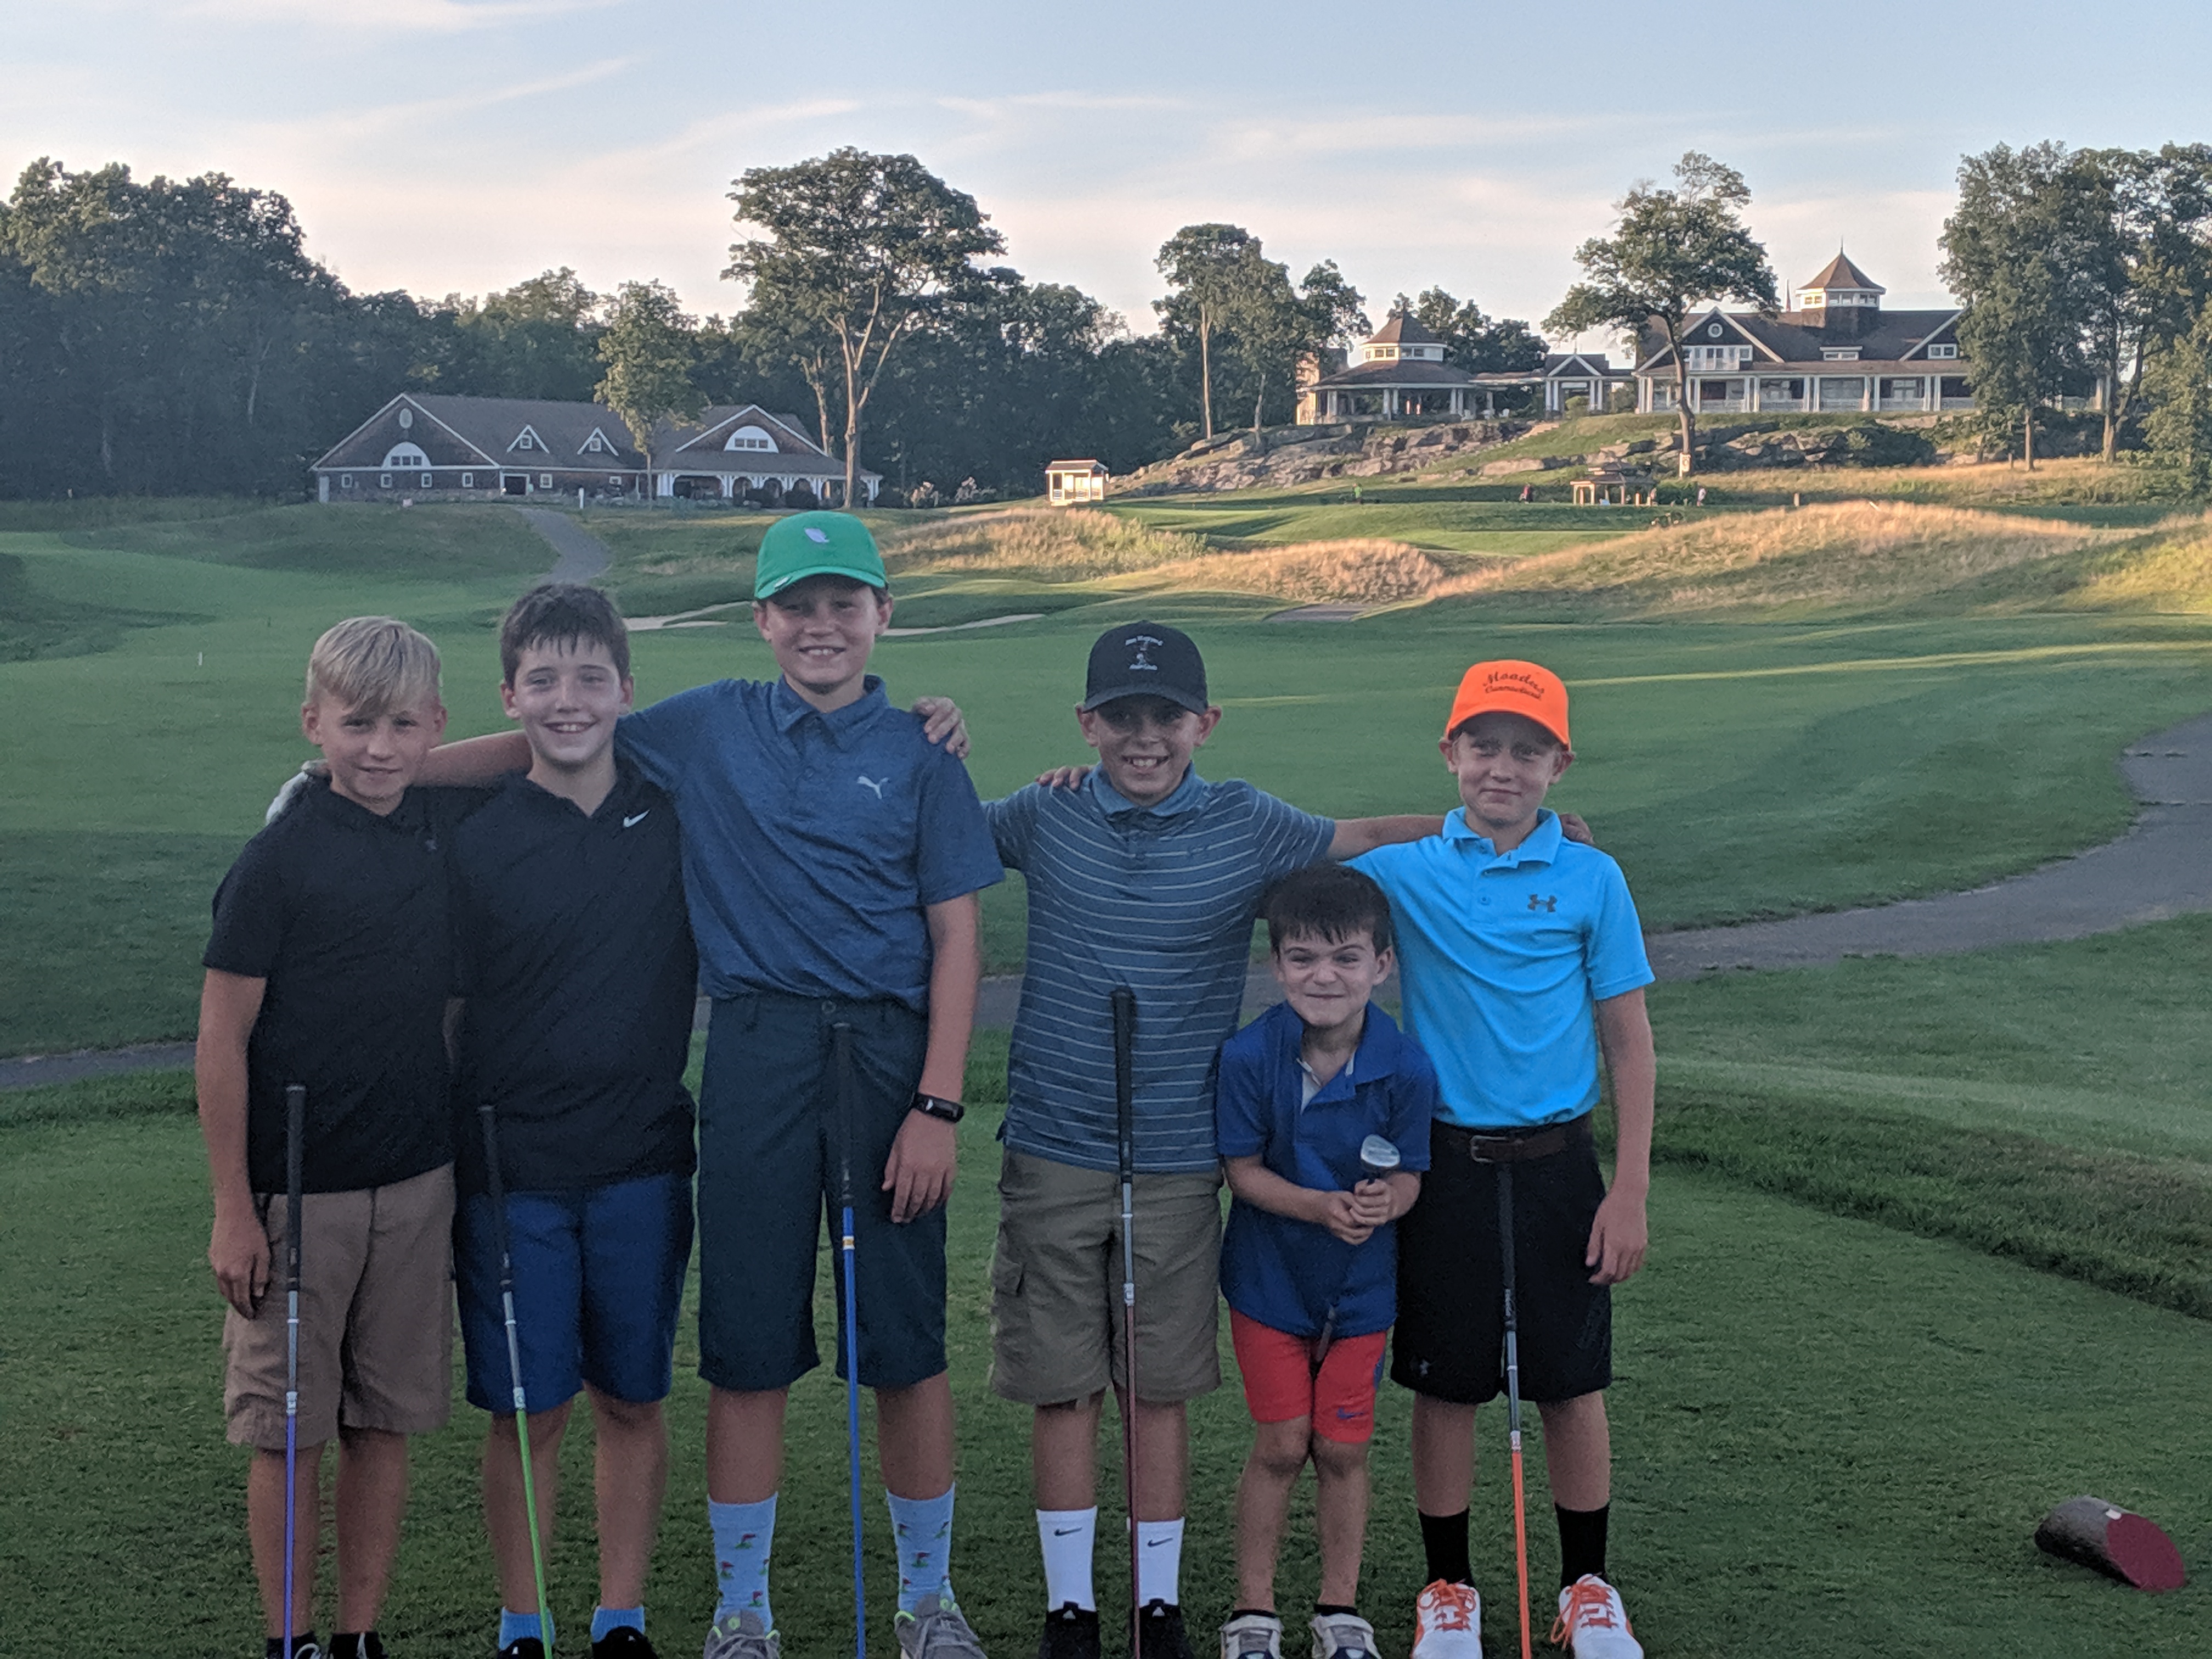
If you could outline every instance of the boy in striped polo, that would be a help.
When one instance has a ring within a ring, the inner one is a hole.
[[[1217,1295],[1219,1221],[1212,1101],[1216,1054],[1238,1023],[1256,902],[1269,884],[1296,868],[1438,833],[1441,819],[1417,815],[1337,822],[1305,813],[1241,781],[1210,783],[1192,770],[1192,757],[1218,723],[1197,646],[1177,629],[1143,621],[1113,628],[1093,646],[1078,720],[1098,766],[1073,788],[1033,785],[985,807],[1002,862],[1024,875],[1028,890],[1027,966],[1012,1041],[1000,1227],[993,1272],[994,1389],[1033,1408],[1033,1472],[1048,1591],[1042,1659],[1095,1659],[1101,1645],[1092,1581],[1096,1445],[1108,1382],[1121,1388],[1116,1118],[1109,996],[1123,986],[1137,996],[1134,1073],[1139,1448],[1136,1487],[1141,1659],[1188,1659],[1178,1594],[1187,1467],[1187,1402],[1218,1387]]]

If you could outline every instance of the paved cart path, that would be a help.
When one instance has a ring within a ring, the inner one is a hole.
[[[1811,967],[1863,955],[1927,956],[2081,937],[2187,914],[2212,911],[2212,713],[2130,745],[2118,764],[2143,808],[2129,832],[2114,841],[1981,889],[1924,899],[1730,927],[1687,930],[1646,936],[1652,966],[1661,980],[1687,979],[1712,970]],[[192,1044],[183,1042],[0,1060],[0,1090],[191,1063]],[[986,979],[978,1004],[978,1024],[988,1030],[1011,1027],[1019,997],[1017,975]],[[1273,975],[1262,968],[1248,978],[1245,1006],[1249,1014],[1279,997]],[[520,510],[588,536],[565,517],[541,509]]]
[[[612,563],[612,551],[604,541],[568,514],[548,508],[523,507],[514,509],[559,555],[546,580],[562,582],[585,582],[605,571]]]

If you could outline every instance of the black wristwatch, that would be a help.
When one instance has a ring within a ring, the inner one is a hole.
[[[911,1103],[909,1109],[951,1124],[958,1124],[964,1115],[964,1106],[959,1102],[947,1100],[922,1092],[916,1092]]]

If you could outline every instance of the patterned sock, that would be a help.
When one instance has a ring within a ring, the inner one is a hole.
[[[604,1639],[613,1629],[625,1627],[634,1629],[642,1635],[646,1628],[644,1607],[641,1605],[634,1607],[615,1609],[601,1606],[595,1608],[591,1623],[590,1639],[595,1644]]]
[[[907,1498],[886,1492],[886,1499],[894,1525],[900,1571],[899,1611],[912,1614],[922,1597],[936,1595],[943,1606],[955,1604],[949,1574],[949,1553],[956,1487],[951,1487],[935,1498]]]
[[[1096,1610],[1092,1567],[1098,1510],[1095,1506],[1082,1510],[1036,1511],[1047,1588],[1047,1606],[1053,1611],[1070,1604],[1084,1611]]]
[[[776,1497],[750,1504],[708,1504],[709,1519],[714,1549],[718,1588],[715,1622],[744,1610],[757,1611],[767,1629],[775,1629],[767,1583],[775,1520]]]
[[[1139,1545],[1138,1568],[1138,1601],[1144,1607],[1158,1600],[1170,1606],[1179,1606],[1179,1577],[1180,1559],[1185,1522],[1181,1517],[1171,1521],[1139,1522],[1137,1528]]]
[[[1609,1511],[1609,1504],[1590,1510],[1573,1510],[1554,1505],[1561,1548],[1561,1588],[1569,1587],[1587,1574],[1602,1578],[1606,1576]]]
[[[538,1613],[519,1613],[501,1607],[497,1646],[502,1650],[516,1641],[525,1639],[539,1639],[549,1652],[553,1649],[550,1632],[542,1628]]]

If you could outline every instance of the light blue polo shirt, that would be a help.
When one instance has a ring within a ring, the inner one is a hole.
[[[680,826],[687,902],[706,993],[717,999],[757,992],[852,1000],[891,999],[925,1012],[932,957],[925,907],[971,893],[1003,878],[981,806],[963,763],[924,738],[921,720],[890,704],[874,676],[858,701],[823,714],[781,682],[721,681],[681,692],[619,721],[617,748],[673,799]]]
[[[1028,901],[1026,966],[1010,1047],[1009,1097],[1002,1137],[1012,1149],[1080,1168],[1113,1170],[1118,1159],[1110,996],[1116,986],[1132,989],[1138,1006],[1133,1062],[1136,1167],[1142,1171],[1200,1173],[1216,1169],[1212,1090],[1217,1052],[1237,1027],[1257,900],[1272,881],[1325,858],[1336,827],[1237,780],[1211,784],[1191,771],[1165,799],[1148,808],[1127,801],[1096,770],[1075,789],[1030,786],[985,806],[1000,860],[1025,877]]]
[[[1565,1121],[1590,1109],[1599,1099],[1599,1050],[1594,1005],[1652,982],[1637,912],[1618,863],[1600,850],[1565,841],[1555,814],[1546,809],[1526,841],[1504,855],[1468,825],[1463,807],[1448,815],[1441,836],[1376,849],[1352,861],[1381,884],[1390,901],[1398,939],[1407,1028],[1434,1062],[1440,1082],[1439,1117],[1465,1128],[1520,1127]]]

